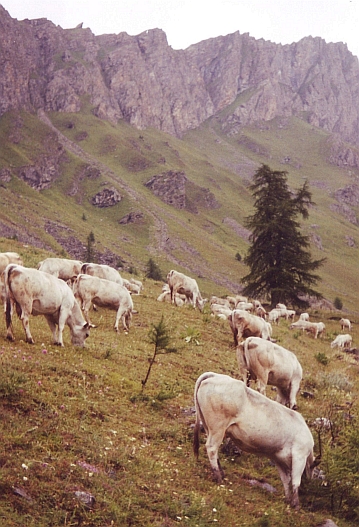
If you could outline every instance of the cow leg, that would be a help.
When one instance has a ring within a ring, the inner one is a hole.
[[[52,315],[45,315],[45,317],[52,333],[53,339],[53,343],[56,344],[58,343],[57,332],[57,325]]]
[[[92,304],[91,300],[89,301],[84,301],[82,306],[84,317],[86,321],[91,327],[95,327],[91,322],[89,318],[89,312],[91,308]]]
[[[32,336],[30,331],[29,320],[29,316],[23,309],[21,316],[21,318],[23,326],[25,332],[26,338],[25,337],[26,342],[31,343],[29,344],[34,344],[34,340]]]
[[[69,311],[66,309],[60,308],[60,310],[58,320],[58,336],[56,344],[63,347],[64,346],[63,341],[63,332],[65,325],[67,319],[69,315]]]
[[[286,405],[289,401],[288,395],[288,391],[282,387],[277,386],[277,392],[276,401],[283,405]]]
[[[306,462],[306,458],[298,453],[297,455],[293,455],[292,460],[292,473],[291,477],[292,487],[292,494],[290,502],[290,505],[294,508],[298,510],[300,508],[299,497],[299,489],[301,482],[301,478],[303,473],[305,469]]]
[[[116,332],[119,332],[119,328],[118,328],[120,319],[122,322],[122,324],[125,331],[128,331],[128,328],[126,324],[125,317],[125,311],[121,305],[120,305],[118,309],[116,314],[116,318],[114,328]]]
[[[300,386],[300,379],[296,380],[296,379],[292,381],[292,382],[289,389],[289,407],[294,410],[297,410],[297,407],[296,396],[299,390]]]
[[[279,473],[280,478],[282,482],[284,489],[285,496],[286,502],[291,503],[292,494],[291,489],[291,475],[289,470],[286,464],[279,463],[278,460],[275,463]]]
[[[267,375],[263,374],[262,376],[258,376],[257,374],[257,386],[258,390],[261,394],[266,395],[266,388],[268,381],[268,373]]]
[[[223,470],[221,467],[218,457],[218,451],[224,437],[223,431],[219,431],[214,433],[209,432],[206,443],[206,447],[207,453],[210,463],[212,470],[214,480],[219,484],[221,484],[224,474]]]

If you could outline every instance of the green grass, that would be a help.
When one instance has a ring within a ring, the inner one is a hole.
[[[264,458],[227,451],[220,454],[226,477],[223,486],[212,483],[203,434],[199,462],[192,455],[193,393],[195,379],[206,370],[237,376],[238,370],[229,323],[210,317],[207,306],[203,314],[189,307],[178,308],[157,302],[162,283],[146,279],[143,295],[133,297],[136,313],[129,335],[112,331],[116,312],[100,309],[90,315],[98,328],[92,329],[84,349],[72,348],[67,328],[64,335],[65,347],[61,349],[52,345],[50,331],[43,317],[32,317],[30,323],[35,345],[25,344],[21,322],[14,317],[15,343],[6,342],[4,320],[0,326],[0,426],[2,439],[0,449],[0,517],[4,525],[46,527],[50,525],[97,526],[125,525],[166,527],[175,525],[204,526],[217,522],[222,525],[316,526],[329,516],[342,527],[350,526],[358,521],[359,496],[355,481],[357,469],[348,453],[358,444],[358,363],[352,355],[330,349],[330,342],[340,330],[339,319],[342,313],[310,312],[311,319],[325,321],[327,332],[323,339],[315,340],[306,334],[291,332],[283,319],[274,329],[274,336],[280,344],[295,352],[303,367],[304,375],[301,392],[310,392],[314,398],[298,397],[299,410],[309,423],[318,417],[329,417],[335,425],[334,442],[330,431],[321,431],[323,454],[322,469],[331,483],[331,487],[323,486],[321,480],[303,481],[300,513],[288,509],[284,502],[282,486],[275,468]],[[169,353],[158,354],[144,390],[141,383],[146,374],[154,349],[147,336],[153,324],[159,324],[162,315],[170,336]],[[26,265],[33,265],[45,254],[30,246],[22,251]],[[273,494],[248,482],[252,479],[263,480],[276,488],[277,492]],[[77,497],[76,491],[95,498],[90,508]],[[353,318],[353,343],[359,342],[358,318]],[[7,250],[18,250],[19,242],[11,241]],[[328,357],[327,365],[315,358],[317,354]],[[313,429],[316,454],[319,448],[317,432]],[[276,395],[268,386],[267,395],[272,398]]]

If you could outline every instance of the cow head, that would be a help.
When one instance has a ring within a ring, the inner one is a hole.
[[[86,338],[90,335],[90,329],[91,325],[86,322],[81,326],[76,326],[71,333],[71,341],[73,346],[84,347]]]

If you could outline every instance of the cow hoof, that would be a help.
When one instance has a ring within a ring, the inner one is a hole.
[[[11,336],[12,335],[7,335],[6,338],[8,340],[12,342],[16,341],[15,340],[15,337]]]
[[[30,344],[34,344],[36,342],[32,339],[26,339],[26,342]]]

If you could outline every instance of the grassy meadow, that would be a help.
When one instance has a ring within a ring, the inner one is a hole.
[[[169,527],[177,525],[200,527],[212,525],[278,527],[315,527],[329,517],[340,527],[349,527],[359,522],[358,356],[331,348],[330,343],[340,331],[341,311],[309,311],[312,320],[326,323],[326,335],[316,340],[300,331],[288,329],[289,323],[283,319],[273,329],[273,337],[283,346],[295,352],[303,367],[304,376],[298,400],[298,408],[310,425],[320,416],[331,420],[331,429],[311,427],[318,455],[321,442],[322,454],[319,477],[310,481],[303,479],[300,495],[302,509],[296,512],[285,505],[283,488],[276,470],[267,459],[238,452],[231,443],[225,443],[220,456],[226,477],[222,486],[212,482],[203,433],[199,461],[192,454],[193,392],[195,381],[202,372],[212,371],[238,377],[238,369],[231,331],[227,322],[210,316],[208,305],[202,313],[190,307],[177,307],[155,301],[163,285],[139,275],[145,285],[142,294],[133,298],[136,313],[128,334],[114,332],[115,312],[103,309],[91,313],[92,322],[98,327],[92,329],[84,349],[71,347],[68,327],[64,333],[65,348],[51,345],[51,334],[44,317],[32,317],[30,323],[35,345],[26,344],[21,322],[14,316],[15,343],[6,341],[4,318],[0,323],[0,432],[0,525],[21,527],[78,526],[108,527],[113,526]],[[148,334],[162,319],[171,338],[166,350],[157,355],[146,385],[142,385],[154,350]],[[21,251],[27,266],[35,266],[48,252],[30,247],[22,247],[17,241],[1,240],[0,249]],[[351,314],[353,345],[359,345],[359,318]],[[267,386],[267,395],[273,399],[276,393]],[[164,275],[170,270],[163,267]]]

